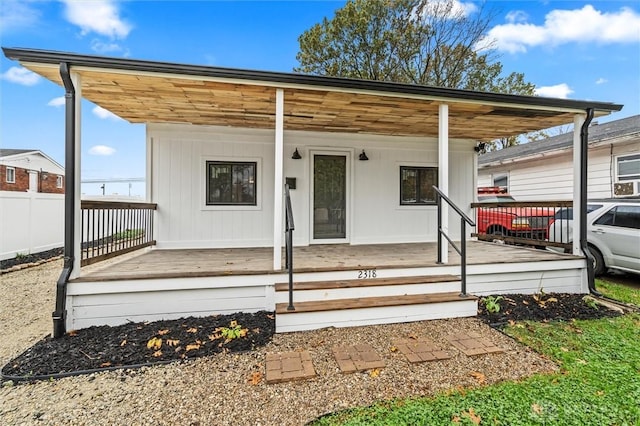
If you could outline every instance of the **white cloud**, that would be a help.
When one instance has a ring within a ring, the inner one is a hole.
[[[27,86],[32,86],[40,82],[40,78],[38,75],[27,69],[22,67],[17,67],[15,66],[8,69],[7,71],[0,75],[0,78],[11,82]]]
[[[117,151],[113,148],[105,145],[98,145],[91,147],[88,152],[90,155],[103,156],[109,156],[115,153]]]
[[[54,98],[48,102],[47,106],[60,107],[65,105],[65,97],[63,96],[55,98]]]
[[[99,106],[97,106],[92,109],[93,114],[102,119],[122,120],[121,119],[121,118],[106,109]]]
[[[61,0],[66,4],[65,16],[68,21],[80,27],[83,35],[93,32],[115,39],[125,39],[133,27],[120,17],[120,13],[116,2],[112,0],[98,0],[90,1],[68,0]]]
[[[485,40],[479,43],[480,48],[487,46],[493,41],[493,46],[500,50],[512,53],[525,52],[527,48],[542,45],[554,46],[566,43],[579,42],[604,44],[634,42],[640,42],[640,14],[625,6],[616,12],[600,12],[590,5],[585,5],[582,9],[566,10],[554,10],[546,14],[544,25],[538,25],[527,23],[526,16],[517,12],[511,12],[506,16],[507,24],[498,25],[490,30]]]
[[[609,81],[606,79],[601,77],[597,80],[596,80],[595,84],[599,85],[602,84],[606,83]]]
[[[570,94],[574,92],[566,83],[556,84],[558,85],[549,86],[545,86],[539,87],[535,89],[535,95],[545,97],[549,97],[566,99]]]
[[[95,39],[91,41],[91,49],[96,52],[101,53],[118,52],[124,49],[118,44],[113,42],[105,42]]]
[[[38,21],[41,15],[39,11],[31,6],[31,1],[19,0],[3,0],[0,3],[0,31],[4,33],[17,29],[34,26]]]
[[[528,14],[526,12],[522,11],[512,11],[508,12],[505,18],[509,23],[524,22],[526,22],[528,18]]]
[[[425,3],[423,10],[427,16],[432,16],[456,18],[457,17],[467,16],[477,11],[478,7],[472,2],[465,2],[458,0],[433,0]]]

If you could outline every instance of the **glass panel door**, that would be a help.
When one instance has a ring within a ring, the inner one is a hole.
[[[313,162],[313,239],[346,239],[346,171],[347,157],[343,155],[314,155]]]

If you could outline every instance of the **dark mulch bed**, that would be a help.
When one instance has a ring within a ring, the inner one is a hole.
[[[72,332],[58,339],[47,337],[2,367],[2,375],[6,378],[41,378],[86,370],[105,369],[144,364],[185,360],[223,352],[245,352],[266,344],[270,341],[275,331],[275,322],[273,313],[262,311],[254,314],[240,313],[199,318],[190,317],[185,319],[138,323],[131,323],[119,326],[107,326],[93,327]],[[235,329],[241,336],[229,339],[222,335]]]
[[[56,248],[42,252],[23,255],[20,255],[13,258],[0,261],[0,270],[8,269],[14,266],[28,263],[32,263],[37,262],[41,260],[45,260],[63,255],[64,250],[61,246],[60,248]]]
[[[249,351],[270,341],[275,331],[275,322],[273,313],[263,311],[253,314],[240,313],[236,314],[143,323],[130,323],[125,325],[93,327],[73,332],[59,339],[46,338],[4,366],[1,372],[5,378],[37,379],[59,376],[79,371],[109,369],[125,366],[186,360],[222,352],[238,352]],[[618,312],[599,306],[595,307],[583,300],[584,295],[566,294],[544,294],[528,295],[509,294],[501,296],[499,313],[489,313],[481,299],[478,318],[494,326],[499,326],[523,320],[543,321],[581,319],[593,319],[618,316]],[[236,323],[238,330],[246,330],[246,336],[229,339],[222,336],[223,327],[233,330]],[[153,338],[162,340],[154,347]]]
[[[532,295],[508,294],[497,296],[489,296],[480,300],[478,318],[494,326],[502,326],[514,322],[528,320],[545,322],[555,320],[568,321],[574,319],[584,320],[620,316],[620,313],[602,306],[586,302],[583,295],[577,294],[554,293],[552,294],[536,294]],[[487,311],[485,300],[491,298],[501,298],[498,302],[500,309],[498,313],[491,313]]]

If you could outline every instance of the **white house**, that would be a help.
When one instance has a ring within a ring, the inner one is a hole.
[[[573,122],[577,130],[594,118],[622,109],[621,104],[484,93],[403,84],[111,58],[27,49],[3,49],[6,56],[66,89],[66,141],[69,184],[65,250],[68,260],[59,281],[54,322],[54,336],[72,328],[221,312],[275,310],[277,331],[475,315],[477,294],[547,291],[588,292],[586,262],[577,242],[572,255],[560,255],[470,241],[471,228],[463,218],[470,215],[477,182],[477,143]],[[140,219],[127,230],[154,247],[140,255],[105,267],[83,265],[87,249],[85,210],[101,205],[80,205],[80,101],[83,97],[128,121],[147,124],[146,193],[151,219]],[[452,202],[439,216],[435,186]],[[576,130],[573,145],[579,152],[586,141]],[[448,237],[465,256],[444,244]],[[293,231],[293,247],[284,243]],[[583,203],[578,192],[575,207]]]
[[[573,133],[565,133],[554,137],[483,154],[478,158],[478,186],[506,186],[510,194],[519,201],[538,200],[560,200],[573,198]],[[629,196],[640,196],[640,114],[601,124],[592,124],[589,129],[588,174],[588,198],[607,198]]]
[[[0,152],[0,260],[8,259],[20,254],[36,253],[63,246],[64,238],[64,168],[54,160],[40,150],[32,149],[12,149],[2,148]]]

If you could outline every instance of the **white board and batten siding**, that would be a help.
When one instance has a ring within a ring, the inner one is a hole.
[[[148,141],[151,160],[151,201],[158,204],[156,231],[158,248],[259,247],[271,246],[273,242],[273,221],[274,131],[250,129],[162,124],[148,126]],[[354,134],[284,131],[284,177],[296,177],[297,189],[290,191],[295,221],[294,245],[310,244],[310,195],[313,152],[348,154],[349,194],[347,202],[348,243],[355,244],[436,241],[436,206],[400,206],[400,166],[438,167],[438,144],[436,138],[398,137]],[[237,207],[221,207],[205,206],[205,163],[209,161],[256,161],[258,166],[257,206]],[[450,140],[450,197],[469,213],[474,193],[474,141]],[[299,161],[290,157],[296,148],[303,157]],[[370,161],[358,161],[358,154],[365,151]],[[458,238],[458,227],[452,225],[451,234]],[[450,223],[457,223],[457,218],[451,212]]]
[[[27,254],[40,252],[64,246],[64,195],[33,192],[0,191],[0,260],[12,258],[19,254]]]
[[[559,153],[554,152],[545,157],[495,166],[481,168],[478,173],[478,186],[493,186],[493,179],[500,176],[508,175],[508,191],[517,201],[560,200],[569,200],[573,198],[573,151],[569,149]],[[613,185],[615,181],[615,158],[619,155],[638,153],[639,146],[638,142],[631,142],[593,147],[589,148],[588,179],[588,199],[613,198]]]

